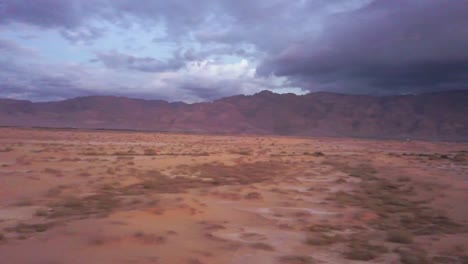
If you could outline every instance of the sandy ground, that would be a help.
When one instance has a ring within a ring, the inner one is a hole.
[[[468,263],[468,234],[468,143],[451,143],[387,141],[347,139],[311,139],[278,137],[193,135],[125,132],[55,130],[0,128],[0,263],[48,264],[83,263],[183,263],[190,264],[213,263],[299,263]]]

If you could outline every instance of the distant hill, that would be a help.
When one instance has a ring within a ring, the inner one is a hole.
[[[303,136],[349,137],[444,140],[468,140],[468,91],[443,92],[417,95],[389,96],[382,97],[358,95],[350,95],[320,92],[298,96],[293,94],[276,94],[266,90],[251,96],[241,95],[223,98],[212,102],[188,104],[178,102],[170,103],[160,100],[147,100],[108,96],[89,96],[53,102],[33,102],[21,100],[0,99],[0,126],[58,127],[102,129],[123,129],[207,133],[252,134],[269,134]]]

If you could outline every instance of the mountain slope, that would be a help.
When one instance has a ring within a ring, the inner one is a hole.
[[[266,91],[250,96],[241,95],[223,98],[213,102],[188,104],[178,102],[174,103],[158,100],[146,100],[107,96],[99,96],[81,97],[62,101],[33,103],[29,101],[6,99],[0,99],[0,126],[25,126],[124,129],[208,133],[243,133],[309,136],[330,136],[384,138],[411,138],[437,140],[468,140],[468,91],[458,91],[413,95],[379,97],[358,95],[349,95],[320,92],[300,96],[292,94],[276,94]]]

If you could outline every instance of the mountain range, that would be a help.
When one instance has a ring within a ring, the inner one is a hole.
[[[302,95],[288,94],[276,94],[269,91],[263,91],[250,96],[240,95],[222,98],[211,102],[196,103],[190,104],[179,102],[170,103],[162,100],[148,100],[109,96],[90,96],[50,102],[35,102],[11,99],[0,99],[0,126],[102,129],[114,129],[177,132],[236,134],[269,134],[299,136],[342,137],[410,139],[443,140],[468,140],[468,91],[455,91],[410,95],[386,96],[353,95],[319,92]]]

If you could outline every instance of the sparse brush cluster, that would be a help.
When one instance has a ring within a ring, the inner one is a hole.
[[[65,230],[71,233],[89,223],[99,225],[99,232],[69,235],[74,239],[96,250],[108,249],[116,245],[123,251],[128,242],[140,248],[146,247],[159,254],[158,248],[176,250],[186,237],[227,252],[238,252],[272,259],[271,263],[302,264],[327,263],[326,256],[333,255],[334,263],[383,263],[392,262],[404,264],[449,263],[468,263],[465,247],[459,246],[458,250],[447,249],[447,255],[436,255],[427,250],[452,237],[458,239],[468,231],[462,222],[456,222],[434,206],[429,197],[440,198],[426,194],[436,193],[441,186],[428,180],[421,181],[410,172],[420,164],[429,165],[441,171],[455,167],[462,172],[468,152],[438,150],[442,153],[391,154],[389,148],[371,158],[374,152],[347,151],[349,146],[341,147],[341,141],[327,148],[322,141],[307,141],[303,139],[271,139],[223,136],[213,141],[207,136],[136,134],[127,142],[114,134],[101,136],[115,143],[108,145],[91,143],[63,145],[37,144],[17,148],[18,144],[0,148],[0,156],[8,158],[8,167],[0,167],[2,171],[25,177],[28,187],[41,186],[24,197],[20,195],[8,206],[29,218],[0,222],[8,226],[0,231],[0,246],[11,243],[31,245],[35,241],[54,243],[55,235]],[[200,250],[185,259],[187,263],[197,264],[204,263],[216,253]],[[281,247],[287,242],[291,242],[291,250]],[[409,168],[407,173],[400,173],[400,167]],[[68,228],[58,228],[51,232],[51,228],[64,225]],[[159,142],[170,137],[170,143]],[[162,262],[156,258],[147,262]],[[93,135],[85,140],[96,140]],[[43,188],[51,182],[55,185]]]
[[[0,152],[10,152],[14,150],[12,147],[7,147],[3,148],[0,148]]]
[[[415,188],[410,177],[402,176],[393,181],[378,176],[377,170],[368,165],[360,165],[351,167],[347,165],[334,162],[327,162],[336,168],[347,173],[350,177],[359,178],[359,186],[355,192],[336,191],[327,199],[341,206],[351,206],[363,208],[376,213],[377,218],[370,222],[370,226],[384,233],[385,241],[389,243],[408,246],[399,247],[396,252],[400,257],[400,262],[410,264],[429,263],[426,252],[419,246],[414,244],[415,236],[442,234],[453,234],[467,230],[460,224],[456,223],[444,215],[428,207],[426,201],[421,201],[414,198]],[[369,244],[364,240],[355,238],[347,241],[349,250],[344,257],[351,259],[369,261],[388,251],[384,245]],[[335,236],[319,233],[319,235],[313,236],[305,242],[311,245],[329,245],[341,240]],[[362,233],[360,237],[365,237],[367,233]]]

